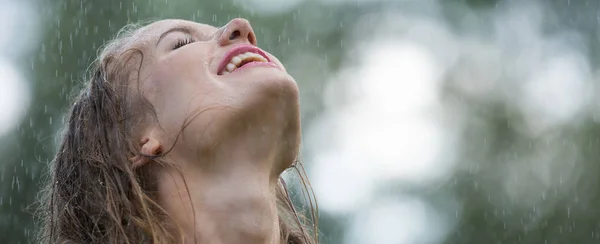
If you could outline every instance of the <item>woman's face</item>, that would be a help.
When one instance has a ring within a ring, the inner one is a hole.
[[[169,149],[177,139],[173,152],[183,157],[196,157],[208,150],[215,150],[220,145],[246,142],[248,135],[253,135],[255,140],[279,139],[285,141],[275,144],[285,144],[293,155],[288,157],[295,157],[299,142],[299,130],[298,86],[277,58],[258,48],[255,35],[248,21],[241,19],[234,19],[222,28],[181,20],[165,20],[156,22],[141,29],[135,36],[143,55],[138,86],[140,92],[154,107],[158,121],[145,132],[146,136],[158,138],[164,149]],[[176,139],[182,128],[184,128],[180,136]]]

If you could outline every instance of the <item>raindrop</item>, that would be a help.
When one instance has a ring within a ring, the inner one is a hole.
[[[563,179],[562,175],[560,176],[559,177],[559,184],[562,185],[563,183]]]

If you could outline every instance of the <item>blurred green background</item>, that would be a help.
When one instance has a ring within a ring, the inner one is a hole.
[[[72,97],[100,46],[126,24],[166,18],[179,18],[220,26],[237,17],[247,18],[253,26],[260,47],[278,57],[300,85],[304,137],[302,154],[320,204],[321,243],[333,244],[488,243],[600,243],[600,164],[600,107],[598,102],[600,21],[600,1],[587,0],[505,1],[495,0],[199,0],[122,0],[118,1],[72,0],[0,0],[0,111],[0,202],[0,243],[31,243],[35,230],[32,215],[41,178],[57,146],[57,133]]]

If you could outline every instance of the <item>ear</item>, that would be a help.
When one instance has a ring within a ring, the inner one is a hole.
[[[133,163],[133,167],[136,168],[144,165],[152,160],[153,156],[158,156],[163,152],[163,148],[160,142],[154,137],[145,137],[140,142],[140,150],[139,154],[129,159]]]

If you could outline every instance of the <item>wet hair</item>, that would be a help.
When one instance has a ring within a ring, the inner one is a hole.
[[[168,213],[157,203],[157,188],[154,174],[158,167],[173,167],[173,163],[165,161],[163,156],[169,151],[161,152],[157,156],[141,155],[151,157],[152,162],[135,168],[129,158],[139,156],[140,146],[132,139],[139,138],[140,129],[155,120],[155,111],[151,105],[139,92],[139,74],[144,56],[142,51],[134,47],[137,40],[136,34],[140,29],[138,24],[124,27],[118,34],[116,38],[104,47],[90,68],[91,75],[75,99],[66,119],[58,151],[49,166],[49,172],[45,186],[40,195],[40,207],[38,211],[39,224],[38,239],[40,243],[175,243],[184,239],[181,228],[173,225]],[[310,221],[294,207],[284,179],[280,177],[276,196],[282,244],[309,244],[318,243],[316,216],[319,210],[313,207],[314,197],[301,163],[295,162],[290,168],[298,174],[311,215]],[[172,230],[179,230],[179,235],[174,234]]]

